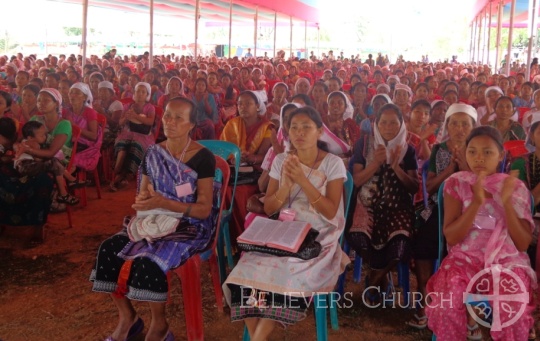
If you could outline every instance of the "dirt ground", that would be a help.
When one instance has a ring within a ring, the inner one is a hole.
[[[88,278],[94,262],[96,251],[101,241],[118,231],[124,215],[130,214],[136,186],[132,183],[128,188],[115,193],[103,190],[101,200],[97,200],[95,188],[88,188],[88,207],[73,209],[74,228],[68,229],[67,215],[63,213],[50,215],[45,243],[34,248],[29,247],[31,230],[27,228],[7,228],[0,237],[0,340],[6,341],[33,340],[102,340],[116,327],[116,309],[107,295],[92,292]],[[352,283],[350,270],[346,290],[353,293],[353,307],[339,309],[339,330],[335,331],[329,327],[329,340],[389,340],[431,340],[430,330],[418,331],[412,330],[404,324],[414,313],[410,310],[397,308],[369,309],[362,304],[361,295],[363,285]],[[230,323],[227,307],[223,314],[217,312],[208,265],[204,263],[202,271],[204,330],[206,340],[242,340],[243,323]],[[185,325],[180,282],[175,278],[172,284],[171,302],[167,308],[168,318],[176,340],[186,340]],[[285,330],[277,330],[270,340],[316,340],[313,312],[311,310],[306,320]],[[135,307],[148,326],[150,320],[150,314],[147,304],[135,301]],[[142,334],[136,341],[145,340]]]

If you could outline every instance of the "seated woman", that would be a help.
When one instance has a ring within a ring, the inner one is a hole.
[[[119,134],[115,142],[115,149],[116,161],[114,171],[113,180],[110,186],[111,191],[117,191],[119,186],[126,178],[128,174],[136,174],[145,153],[149,146],[155,142],[152,130],[155,120],[155,108],[150,102],[149,104],[151,92],[150,84],[141,82],[135,86],[134,98],[134,102],[129,104],[124,105],[124,111],[119,121],[122,130]]]
[[[435,130],[439,127],[435,124],[430,124],[431,105],[425,100],[417,100],[412,104],[411,109],[410,120],[406,125],[408,133],[407,142],[415,148],[416,155],[418,159],[423,161],[428,160],[431,153],[431,147],[435,142],[436,138],[434,134]]]
[[[340,91],[336,91],[329,94],[328,99],[328,105],[329,111],[326,124],[331,132],[351,147],[353,147],[360,135],[360,131],[357,124],[353,119],[354,108],[352,106],[346,94]]]
[[[510,175],[498,173],[499,165],[503,158],[502,136],[495,128],[484,126],[473,129],[467,140],[466,160],[471,171],[464,171],[453,174],[446,180],[444,188],[444,221],[443,230],[448,248],[448,255],[443,259],[439,269],[429,280],[427,286],[428,293],[438,293],[430,296],[431,302],[425,307],[429,327],[440,341],[448,340],[481,339],[481,331],[476,321],[482,315],[472,316],[464,303],[464,294],[482,294],[478,290],[481,277],[483,282],[487,280],[487,287],[496,280],[501,283],[510,281],[508,285],[498,285],[499,295],[507,296],[523,294],[527,297],[532,297],[532,291],[536,286],[536,277],[525,252],[531,242],[533,226],[531,211],[530,193],[522,182],[518,181],[515,172]],[[526,340],[534,322],[532,315],[534,300],[528,301],[506,301],[504,311],[521,312],[517,314],[498,313],[499,330],[492,328],[490,333],[493,340]],[[489,276],[474,277],[483,271],[489,271]],[[520,286],[515,283],[519,278]],[[442,299],[446,300],[446,304],[442,304]]]
[[[494,107],[495,103],[500,97],[505,96],[501,89],[497,86],[491,86],[487,88],[486,87],[483,98],[484,96],[485,105],[478,106],[477,110],[478,114],[478,121],[480,125],[485,125],[494,118],[494,111],[495,111]],[[479,87],[479,92],[482,88],[484,87]]]
[[[37,106],[37,98],[40,88],[32,84],[27,84],[22,88],[21,104],[13,107],[11,111],[12,118],[16,119],[22,126],[32,117],[38,113]]]
[[[525,140],[526,136],[525,132],[522,126],[517,122],[512,119],[515,113],[515,109],[514,104],[511,98],[506,96],[501,96],[495,103],[494,108],[496,116],[494,120],[489,122],[488,125],[497,129],[501,134],[503,139],[503,143],[513,140]]]
[[[13,162],[13,145],[17,139],[17,131],[15,123],[12,118],[2,117],[0,120],[0,186],[1,190],[0,199],[0,225],[17,226],[34,226],[34,233],[31,242],[36,243],[44,242],[45,234],[44,224],[46,224],[52,200],[51,197],[54,182],[53,178],[44,172],[32,177],[22,176],[15,170]]]
[[[273,122],[276,128],[280,121],[278,116],[283,106],[288,103],[287,100],[289,93],[288,87],[284,82],[279,82],[274,84],[272,91],[272,102],[269,103],[266,108],[266,113],[265,115],[267,119]]]
[[[411,89],[406,85],[400,84],[396,84],[395,89],[393,93],[393,103],[400,108],[401,111],[406,122],[408,122],[410,118],[411,106],[410,102],[413,94]]]
[[[185,97],[183,83],[179,77],[173,75],[168,81],[166,85],[164,95],[159,98],[158,102],[158,106],[165,109],[170,99],[177,97]]]
[[[291,292],[301,292],[306,297],[322,292],[332,291],[340,274],[349,260],[340,248],[339,239],[344,227],[343,184],[346,178],[346,169],[338,157],[326,152],[317,140],[322,134],[322,118],[311,106],[295,110],[290,117],[290,141],[297,154],[281,154],[276,157],[272,166],[264,210],[269,215],[288,207],[296,212],[294,220],[310,223],[313,228],[319,231],[317,239],[322,245],[322,252],[315,258],[310,260],[288,257],[277,257],[269,254],[257,252],[245,252],[223,285],[227,301],[231,308],[231,321],[244,320],[252,341],[267,340],[276,325],[286,326],[297,322],[305,318],[307,306],[302,297],[291,296]],[[252,304],[266,292],[266,305],[273,308],[269,309]]]
[[[265,118],[265,113],[266,107],[264,101],[266,95],[266,91],[244,91],[238,98],[238,104],[239,116],[232,119],[227,122],[220,137],[221,140],[230,142],[235,144],[241,149],[241,163],[249,165],[253,165],[258,169],[261,165],[266,154],[271,146],[271,132],[273,128],[273,124]],[[247,213],[246,208],[246,204],[249,197],[258,192],[257,179],[253,178],[251,183],[237,187],[234,203],[231,233],[231,240],[235,241],[237,236],[244,230],[244,218]],[[258,177],[258,172],[254,171],[253,176]]]
[[[78,126],[81,130],[81,135],[77,144],[77,150],[74,161],[74,165],[79,168],[86,171],[91,171],[96,168],[100,157],[100,151],[102,140],[99,135],[104,132],[99,132],[97,120],[97,112],[92,108],[93,98],[89,87],[85,84],[80,82],[72,85],[69,93],[69,97],[71,106],[71,110],[65,112],[64,117],[70,121],[74,125]],[[97,102],[99,103],[102,101],[98,99]]]
[[[311,87],[309,80],[305,78],[301,77],[296,82],[294,86],[294,95],[299,94],[303,94],[308,95],[309,92]]]
[[[41,149],[35,149],[23,143],[19,144],[17,152],[20,154],[25,153],[37,158],[44,159],[50,159],[55,157],[61,161],[64,166],[68,165],[72,152],[72,124],[61,116],[62,98],[58,90],[50,88],[44,88],[39,93],[37,101],[37,108],[43,114],[34,116],[29,120],[41,122],[45,126],[47,133],[47,138],[45,143]],[[63,204],[58,204],[56,201],[50,209],[61,212]],[[66,178],[71,181],[75,178]]]
[[[214,203],[213,179],[215,170],[215,159],[212,153],[190,138],[190,133],[196,122],[196,112],[194,103],[184,98],[175,98],[170,100],[162,119],[167,140],[161,143],[148,148],[141,167],[141,180],[133,208],[137,211],[160,209],[183,214],[176,228],[169,234],[152,239],[152,245],[145,239],[136,238],[128,230],[131,217],[124,218],[124,229],[103,242],[98,250],[96,263],[90,278],[93,283],[93,291],[109,293],[118,310],[119,318],[118,325],[107,340],[124,340],[131,339],[143,331],[144,324],[132,305],[131,300],[144,301],[149,302],[152,318],[146,337],[147,340],[174,340],[166,319],[165,309],[168,289],[167,272],[182,265],[192,256],[206,249],[214,237],[218,210]]]
[[[313,106],[320,114],[323,120],[323,122],[327,121],[328,111],[329,110],[328,105],[328,97],[329,91],[328,87],[325,83],[321,81],[317,81],[313,86],[310,94],[313,101]]]
[[[238,94],[237,90],[232,86],[232,79],[230,74],[224,74],[221,79],[221,84],[224,91],[223,96],[221,102],[224,108],[224,112],[222,120],[225,123],[230,119],[237,115],[237,108],[236,106]]]
[[[368,117],[368,107],[369,103],[367,99],[368,89],[366,84],[361,82],[357,82],[351,87],[350,91],[351,101],[354,109],[354,113],[353,118],[358,126],[361,122],[361,121]]]
[[[186,96],[195,103],[197,107],[197,126],[194,137],[196,140],[215,139],[215,126],[219,121],[219,115],[217,106],[214,96],[208,92],[208,87],[207,80],[203,78],[198,78],[195,82],[195,90]]]
[[[384,94],[377,94],[372,98],[370,106],[368,108],[368,117],[360,122],[360,135],[368,134],[372,134],[374,122],[377,115],[374,113],[378,113],[380,109],[386,104],[392,103],[392,101],[388,95]]]
[[[531,110],[526,112],[524,115],[521,123],[525,131],[528,131],[531,125],[532,119],[532,115],[540,111],[540,90],[535,90],[532,96],[534,103],[531,108]]]
[[[434,262],[438,257],[438,213],[437,198],[438,190],[442,182],[455,172],[469,170],[465,157],[466,139],[476,123],[477,116],[476,111],[472,106],[461,104],[453,104],[446,113],[445,120],[442,130],[439,144],[434,145],[430,156],[426,187],[428,196],[428,205],[416,216],[416,223],[417,231],[414,237],[412,247],[418,291],[422,296],[421,304],[416,307],[416,313],[408,325],[418,329],[423,329],[427,327],[427,320],[425,313],[426,284],[433,272]]]
[[[355,146],[352,160],[354,185],[360,188],[351,229],[346,235],[349,245],[365,259],[370,268],[366,287],[372,286],[377,287],[382,285],[387,273],[400,261],[407,262],[410,255],[410,240],[414,219],[413,195],[418,191],[417,164],[414,148],[406,143],[407,133],[400,109],[396,105],[386,104],[377,113],[374,126],[374,133],[359,139]],[[378,300],[377,293],[370,289],[366,298],[373,302]]]

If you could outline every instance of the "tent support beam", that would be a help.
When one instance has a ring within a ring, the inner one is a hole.
[[[487,42],[487,57],[486,64],[489,65],[490,59],[490,48],[491,40],[490,38],[491,34],[492,14],[492,3],[490,0],[489,4],[488,25],[488,30],[487,37],[488,35]]]
[[[197,61],[198,49],[198,30],[199,26],[200,6],[200,0],[196,0],[195,15],[195,38],[194,55],[195,61]]]
[[[499,2],[498,12],[497,27],[496,49],[496,57],[495,64],[493,69],[493,73],[497,73],[499,68],[501,56],[501,43],[500,45],[501,37],[502,25],[503,5],[503,1],[501,0]]]
[[[253,56],[256,57],[257,55],[257,51],[258,25],[258,6],[257,4],[254,20],[254,51]]]
[[[537,36],[536,21],[537,17],[536,12],[537,14],[539,3],[538,5],[538,0],[529,0],[529,20],[528,24],[529,36],[529,40],[527,58],[527,62],[526,81],[529,81],[530,79],[532,52],[535,46],[536,36]]]
[[[83,69],[86,63],[87,47],[87,28],[88,10],[89,0],[84,0],[83,5],[83,16],[82,39],[82,65]]]
[[[150,0],[150,34],[149,59],[149,68],[153,67],[153,52],[154,43],[153,39],[154,35],[154,0]]]
[[[275,10],[274,15],[274,35],[273,52],[273,59],[276,55],[276,43],[277,31],[276,33],[277,27],[277,13]]]
[[[512,58],[511,57],[512,49],[513,33],[513,29],[515,12],[516,0],[512,0],[511,5],[510,20],[510,24],[508,38],[507,56],[506,57],[505,72],[508,77],[510,74],[510,66]]]
[[[229,17],[229,47],[228,56],[229,60],[231,58],[232,44],[232,18],[233,6],[233,2],[234,1],[230,0]]]

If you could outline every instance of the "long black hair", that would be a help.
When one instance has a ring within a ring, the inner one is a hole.
[[[308,116],[315,124],[318,129],[323,128],[323,122],[320,113],[314,108],[310,106],[306,106],[297,109],[292,112],[289,116],[288,124],[290,128],[293,117],[300,114],[304,114]],[[326,152],[330,152],[328,146],[326,142],[319,140],[317,142],[317,148],[318,148]]]

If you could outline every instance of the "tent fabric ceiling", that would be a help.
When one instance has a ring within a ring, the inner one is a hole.
[[[260,21],[273,21],[275,12],[282,15],[291,16],[295,19],[315,23],[319,23],[319,13],[318,6],[322,0],[245,0],[241,1],[233,0],[233,21],[249,21],[253,22],[255,12],[258,6],[258,16]],[[184,19],[194,19],[196,0],[154,0],[154,13],[157,15],[172,16]],[[225,22],[229,21],[230,2],[227,0],[200,0],[200,12],[201,18],[212,21]],[[148,13],[150,0],[89,0],[89,6],[99,7],[131,12]],[[54,0],[52,1],[78,4],[82,5],[83,0]]]
[[[526,28],[528,19],[529,7],[529,0],[516,0],[516,4],[514,18],[514,22],[513,26],[516,28]],[[510,27],[511,0],[503,0],[503,8],[502,27]],[[481,15],[485,7],[489,13],[489,0],[477,0],[474,10],[474,14],[471,21],[474,21],[477,15]],[[492,1],[492,10],[491,27],[497,27],[498,12],[498,1]],[[540,15],[540,8],[537,8],[537,16]],[[540,25],[539,19],[535,22]]]

